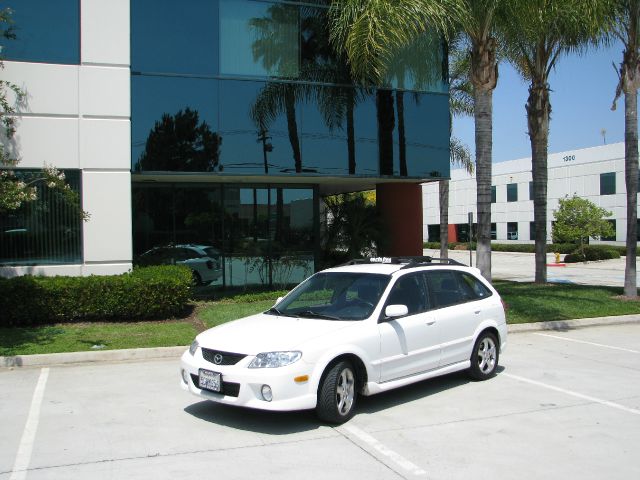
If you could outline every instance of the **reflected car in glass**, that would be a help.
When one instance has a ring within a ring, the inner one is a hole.
[[[136,261],[137,264],[142,266],[157,265],[184,265],[189,267],[192,271],[193,284],[198,285],[207,284],[217,281],[222,276],[221,259],[220,251],[210,246],[190,244],[180,244],[153,248],[139,256]]]
[[[305,280],[266,312],[240,319],[212,328],[198,335],[181,359],[181,385],[184,390],[213,401],[236,406],[278,411],[314,409],[321,420],[337,425],[353,417],[358,396],[375,394],[444,374],[465,370],[476,380],[488,379],[496,373],[500,353],[506,346],[507,330],[503,303],[499,295],[477,270],[449,260],[439,262],[428,257],[415,257],[410,259],[388,258],[358,261],[319,272]]]

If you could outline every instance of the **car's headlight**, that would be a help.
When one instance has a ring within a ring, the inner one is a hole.
[[[302,356],[302,352],[296,351],[282,351],[280,352],[271,352],[259,353],[250,364],[248,368],[275,368],[289,365],[299,360]]]
[[[189,351],[192,356],[196,354],[195,353],[199,345],[197,341],[198,340],[194,340],[190,346],[189,349]]]

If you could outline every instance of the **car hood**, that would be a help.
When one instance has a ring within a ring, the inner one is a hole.
[[[304,343],[325,335],[331,335],[352,325],[353,322],[281,316],[262,314],[258,314],[237,320],[215,327],[200,334],[197,339],[201,347],[233,353],[239,353],[247,355],[256,355],[261,352],[278,351],[286,351],[300,349]]]

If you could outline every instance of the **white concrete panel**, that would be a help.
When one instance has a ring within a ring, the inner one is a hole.
[[[83,265],[82,270],[82,276],[99,275],[119,275],[131,271],[132,267],[131,261],[126,263],[118,263],[96,264],[87,264]]]
[[[130,54],[129,50],[130,40],[129,0],[82,0],[81,15],[81,54],[83,63],[92,63],[126,65],[130,65]]]
[[[130,135],[130,120],[124,120],[80,119],[80,161],[83,168],[104,169],[130,169],[131,162]]]
[[[84,257],[86,263],[98,262],[113,263],[128,263],[132,260],[131,203],[131,180],[129,172],[93,172],[83,171],[83,207],[91,216],[90,220],[84,224]]]
[[[78,118],[23,117],[19,120],[16,133],[12,141],[12,145],[20,161],[19,166],[23,168],[42,168],[45,163],[60,168],[79,168],[78,149]]]
[[[81,66],[80,71],[80,115],[130,118],[130,72],[128,68]]]
[[[24,113],[43,115],[48,114],[77,116],[79,111],[78,96],[78,67],[69,65],[57,65],[37,63],[16,62],[4,61],[5,68],[2,73],[2,79],[15,84],[22,89],[25,94],[23,104],[17,106],[16,111]],[[11,105],[15,104],[15,96],[9,91],[8,99]]]

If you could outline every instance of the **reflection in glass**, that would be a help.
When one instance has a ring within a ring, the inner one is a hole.
[[[311,274],[314,268],[315,234],[314,190],[309,188],[275,188],[212,184],[185,185],[181,184],[156,184],[152,185],[133,183],[133,220],[135,262],[139,264],[166,263],[183,263],[198,273],[199,281],[216,285],[236,286],[251,285],[271,285],[283,288],[297,283]],[[186,258],[185,251],[203,251],[212,260],[209,267],[203,253],[196,259]]]
[[[220,74],[227,74],[294,78],[298,77],[300,69],[298,8],[290,5],[255,2],[240,2],[233,0],[220,0]]]
[[[37,200],[25,203],[16,211],[0,213],[0,265],[78,264],[82,262],[82,224],[77,205],[71,205],[58,190],[50,189],[42,182],[36,182]],[[64,170],[66,182],[75,191],[80,193],[80,172],[75,170]],[[27,184],[41,177],[40,171],[31,170],[14,170],[15,174]]]
[[[173,0],[131,0],[131,71],[136,72],[159,72],[179,74],[214,75],[218,73],[218,50],[217,46],[219,37],[218,6],[216,0],[190,0],[179,5]]]
[[[48,0],[11,0],[3,2],[0,8],[10,8],[12,12],[13,30],[16,36],[15,40],[3,44],[2,57],[7,60],[50,63],[71,64],[78,64],[80,59],[80,0],[59,0],[55,2]]]
[[[161,120],[156,122],[146,141],[145,149],[139,159],[136,169],[140,171],[187,171],[212,172],[223,168],[219,163],[219,151],[221,140],[219,134],[212,132],[207,122],[200,122],[198,112],[187,108],[178,112],[174,115],[163,114]]]

